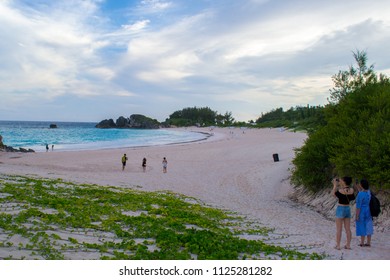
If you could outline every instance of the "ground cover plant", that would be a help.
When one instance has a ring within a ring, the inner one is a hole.
[[[0,259],[140,259],[144,260],[159,259],[304,259],[321,259],[322,255],[298,252],[297,248],[286,248],[269,244],[271,231],[232,213],[209,207],[192,198],[169,192],[146,192],[109,186],[100,186],[84,184],[76,184],[57,179],[30,178],[0,174]]]

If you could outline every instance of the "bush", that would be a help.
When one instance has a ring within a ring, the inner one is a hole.
[[[323,188],[329,182],[332,177],[333,168],[329,160],[328,144],[330,139],[330,135],[325,128],[318,130],[308,138],[307,138],[305,143],[301,148],[296,150],[296,155],[293,161],[295,168],[292,177],[292,182],[297,185],[302,185],[315,192]]]
[[[295,165],[292,178],[295,184],[306,186],[310,189],[315,190],[328,186],[333,175],[342,176],[346,175],[358,178],[366,178],[373,185],[380,189],[390,189],[390,174],[388,170],[390,162],[390,79],[382,74],[377,75],[373,70],[373,66],[367,67],[366,62],[367,58],[365,53],[358,52],[354,55],[358,68],[351,67],[348,71],[342,71],[332,77],[336,87],[331,90],[331,103],[325,107],[324,114],[325,118],[324,125],[309,135],[303,147],[296,151],[296,158],[292,161]]]
[[[350,174],[357,178],[368,178],[372,184],[385,189],[390,189],[390,174],[388,170],[390,162],[390,83],[386,84],[379,84],[369,85],[357,90],[349,95],[338,105],[337,112],[329,121],[329,126],[338,130],[338,132],[333,138],[331,142],[330,153],[330,161],[336,168],[337,173],[344,174]]]
[[[390,83],[379,83],[364,86],[350,93],[336,105],[329,105],[326,109],[327,125],[319,129],[308,138],[302,148],[296,151],[296,156],[293,161],[295,166],[292,179],[295,184],[303,185],[312,190],[318,190],[328,185],[333,175],[347,175],[357,178],[367,178],[375,187],[383,189],[390,189],[390,174],[388,170],[390,163]]]

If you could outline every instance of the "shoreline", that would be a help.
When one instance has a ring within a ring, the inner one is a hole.
[[[208,135],[207,137],[199,139],[184,141],[180,142],[176,142],[160,144],[142,145],[129,146],[107,147],[99,148],[93,149],[95,148],[89,149],[79,149],[71,150],[73,149],[65,150],[55,150],[55,152],[73,152],[94,151],[112,150],[125,149],[134,149],[141,148],[170,146],[171,145],[181,145],[190,144],[203,141],[208,141],[206,140],[212,136],[212,135],[206,132],[191,131],[191,132]],[[37,151],[37,153],[46,153],[46,151]],[[54,151],[48,150],[52,153]],[[177,129],[171,129],[174,130],[179,130]],[[165,130],[167,130],[166,127]]]
[[[107,132],[113,130],[87,127],[81,126],[86,123],[71,123],[77,126],[68,126],[61,130],[61,128],[54,129],[38,127],[38,131],[34,126],[24,128],[28,131],[22,136],[17,136],[13,140],[13,133],[19,134],[19,132],[9,128],[5,127],[2,134],[4,145],[15,151],[27,151],[41,153],[39,152],[53,151],[52,145],[55,151],[85,151],[126,148],[170,145],[174,144],[189,143],[206,140],[212,134],[203,130],[197,132],[196,127],[189,127],[184,129],[178,128],[140,129],[135,128],[129,129],[121,129],[123,128],[114,129],[113,133]],[[48,151],[44,146],[49,146]],[[53,130],[53,133],[46,133]],[[12,141],[19,138],[19,141]],[[57,133],[57,130],[62,131]],[[0,131],[2,130],[0,125]]]
[[[292,166],[291,161],[294,156],[294,149],[300,147],[306,139],[306,134],[301,132],[281,131],[277,129],[242,129],[216,128],[211,131],[213,135],[202,141],[169,145],[85,151],[64,151],[23,154],[0,153],[0,173],[12,175],[35,176],[47,178],[58,178],[77,183],[86,183],[135,189],[143,191],[170,191],[199,199],[207,205],[236,212],[250,220],[255,220],[266,227],[274,229],[275,234],[286,237],[279,240],[281,246],[300,246],[304,252],[326,253],[329,259],[378,259],[385,260],[390,259],[390,244],[387,232],[374,232],[371,248],[361,248],[357,246],[358,240],[354,233],[354,223],[351,228],[353,233],[352,250],[335,250],[335,224],[311,208],[293,201],[288,197],[295,191],[289,180]],[[125,171],[121,170],[120,157],[126,152],[129,159]],[[168,159],[168,173],[162,173],[162,157]],[[142,157],[148,158],[146,172],[142,172]],[[274,162],[272,156],[275,152],[279,154],[279,162]],[[195,129],[208,133],[205,129]]]

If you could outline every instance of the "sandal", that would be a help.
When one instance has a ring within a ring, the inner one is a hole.
[[[339,250],[340,250],[340,247],[336,246],[335,245],[334,249]]]
[[[372,246],[371,245],[367,243],[362,246],[368,247]]]
[[[347,247],[345,244],[344,249],[352,250],[351,249],[351,247]]]
[[[364,244],[360,244],[357,246],[363,247],[366,245]]]

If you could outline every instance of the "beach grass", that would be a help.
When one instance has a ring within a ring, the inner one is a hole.
[[[8,175],[0,174],[0,259],[103,259],[164,260],[209,259],[214,260],[231,259],[323,259],[321,255],[314,253],[303,253],[294,248],[286,248],[272,244],[272,229],[265,228],[256,223],[234,213],[208,206],[193,198],[170,192],[147,192],[110,186],[101,186],[89,184],[77,184],[59,179],[49,179]]]

